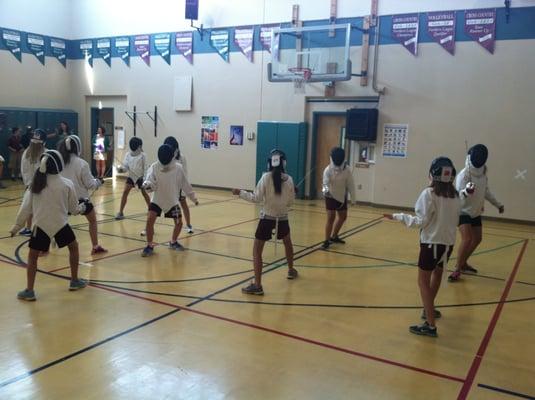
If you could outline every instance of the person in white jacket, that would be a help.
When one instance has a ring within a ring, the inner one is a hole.
[[[327,218],[325,230],[325,240],[321,248],[328,249],[331,243],[345,244],[345,241],[339,237],[339,233],[343,225],[347,218],[347,212],[348,192],[352,202],[355,203],[356,197],[354,183],[352,174],[345,160],[345,152],[341,147],[336,147],[331,150],[330,163],[324,170],[322,192],[325,198],[325,202],[327,213]],[[335,224],[336,215],[339,216]]]
[[[94,255],[107,252],[107,250],[100,246],[98,240],[98,228],[95,210],[93,205],[89,200],[89,190],[95,191],[102,185],[101,181],[94,178],[90,171],[89,164],[84,160],[80,156],[82,150],[81,141],[79,137],[75,135],[70,135],[62,139],[58,144],[58,149],[62,156],[64,161],[64,168],[60,175],[68,179],[73,183],[79,203],[87,202],[87,208],[83,214],[87,219],[89,224],[89,232],[92,245],[91,255]]]
[[[246,294],[263,295],[264,293],[261,282],[263,262],[262,257],[265,242],[271,240],[274,229],[278,238],[283,240],[288,268],[287,279],[296,279],[299,273],[293,266],[293,247],[290,234],[290,228],[288,220],[288,211],[295,198],[295,189],[292,177],[285,173],[286,157],[282,150],[273,149],[268,160],[268,172],[264,173],[253,192],[237,189],[233,189],[232,193],[249,202],[262,203],[259,222],[256,230],[253,248],[254,276],[254,282],[243,288],[242,292]]]
[[[478,273],[477,269],[468,264],[468,260],[482,240],[482,220],[481,215],[483,212],[485,199],[487,200],[498,209],[500,214],[504,212],[504,205],[497,200],[493,193],[489,189],[486,163],[488,156],[488,148],[482,144],[477,144],[470,148],[466,158],[465,167],[456,178],[455,185],[460,194],[462,206],[461,214],[459,220],[459,229],[461,233],[461,243],[458,250],[457,263],[455,271],[447,278],[451,282],[455,282],[460,280],[462,272]]]
[[[147,193],[142,187],[147,169],[147,160],[142,148],[143,143],[141,138],[136,137],[132,137],[129,142],[130,151],[125,156],[120,169],[124,171],[128,171],[128,175],[121,200],[120,209],[115,218],[116,220],[120,220],[124,219],[124,209],[126,205],[128,196],[131,190],[137,185],[140,190],[142,195],[148,207],[150,203],[150,198]]]
[[[175,224],[171,240],[169,243],[169,248],[180,251],[185,249],[177,240],[182,227],[182,217],[180,208],[178,204],[178,197],[181,190],[189,197],[191,201],[198,205],[198,201],[194,192],[184,173],[183,169],[178,163],[174,162],[174,150],[171,146],[163,144],[158,150],[158,161],[152,164],[149,168],[143,186],[144,189],[152,193],[151,200],[148,211],[146,229],[147,244],[142,253],[142,257],[152,256],[155,245],[153,241],[155,219],[163,213],[165,218],[172,218]]]
[[[37,268],[37,262],[40,252],[48,252],[52,237],[60,248],[67,246],[69,250],[69,256],[71,275],[69,290],[77,290],[86,286],[86,281],[78,278],[78,268],[79,256],[78,245],[74,232],[68,224],[68,214],[75,215],[85,211],[86,203],[79,204],[72,182],[64,178],[60,174],[63,168],[63,161],[60,153],[54,150],[47,150],[41,155],[39,167],[31,184],[30,189],[26,191],[20,208],[17,215],[15,224],[10,231],[11,237],[15,235],[27,219],[29,215],[33,215],[32,235],[29,242],[29,251],[27,267],[27,285],[26,289],[18,293],[18,299],[32,301],[36,300],[34,286]]]
[[[37,128],[30,134],[32,135],[29,146],[23,153],[21,160],[21,173],[26,190],[30,187],[36,171],[39,167],[40,158],[46,149],[45,147],[45,143],[47,136],[46,132],[41,129]],[[30,213],[26,225],[19,233],[20,235],[27,236],[31,236],[32,217]]]
[[[453,249],[455,241],[457,223],[460,213],[461,205],[458,193],[453,185],[455,174],[455,169],[450,159],[445,157],[439,157],[432,162],[429,173],[431,182],[430,186],[423,190],[418,199],[415,206],[415,216],[401,213],[391,214],[384,214],[386,218],[403,222],[406,226],[420,228],[420,250],[418,264],[418,283],[424,308],[422,317],[426,321],[422,324],[409,327],[410,332],[415,334],[436,337],[438,332],[434,321],[442,316],[440,311],[435,309],[434,302],[440,286],[442,275]]]

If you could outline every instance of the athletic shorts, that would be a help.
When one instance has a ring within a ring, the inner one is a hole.
[[[139,189],[141,189],[143,184],[143,178],[138,178],[135,183],[129,176],[126,180],[126,183],[131,186],[134,186],[132,187],[138,186]]]
[[[473,218],[468,215],[462,214],[461,214],[459,218],[459,226],[462,225],[469,224],[474,227],[481,227],[482,225],[482,220],[481,216],[480,216]]]
[[[344,202],[345,203],[342,203],[331,197],[326,197],[325,200],[326,209],[332,211],[343,211],[347,210],[347,197]]]
[[[180,205],[176,205],[171,208],[171,209],[167,211],[164,215],[165,218],[171,218],[177,220],[182,218],[181,210],[179,206]],[[158,217],[160,217],[162,213],[162,209],[156,204],[151,202],[149,205],[149,211],[152,211],[156,213]]]
[[[255,238],[259,240],[266,241],[270,240],[272,238],[273,232],[276,228],[276,221],[269,219],[260,219],[255,234]],[[290,233],[290,229],[288,220],[279,220],[278,223],[277,239],[282,239]]]
[[[444,267],[443,263],[441,260],[446,250],[446,245],[438,244],[428,244],[420,243],[420,251],[418,263],[419,268],[423,270],[431,271],[437,267]],[[448,261],[453,251],[453,246],[449,246],[447,257]],[[436,247],[436,253],[434,248]]]
[[[29,247],[34,250],[45,252],[48,252],[50,247],[51,239],[45,232],[38,227],[35,227],[29,242]],[[69,245],[76,240],[75,235],[71,227],[67,224],[54,235],[54,238],[59,248],[62,248]]]

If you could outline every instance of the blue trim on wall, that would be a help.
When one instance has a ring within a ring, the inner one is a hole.
[[[505,7],[497,8],[496,40],[510,40],[535,39],[535,7],[510,8],[510,23],[505,22]],[[210,44],[210,30],[206,29],[202,39],[198,31],[193,31],[193,54],[199,54],[218,53]],[[392,15],[381,16],[380,41],[381,45],[398,44],[396,40],[391,37]],[[111,50],[112,58],[120,58],[114,46],[115,38],[128,36],[130,40],[130,57],[138,57],[135,51],[134,42],[135,35],[123,35],[120,36],[93,38],[93,49],[94,59],[102,59],[96,50],[96,43],[98,39],[107,38],[111,39]],[[61,39],[66,41],[66,55],[69,60],[79,60],[85,58],[80,50],[80,41],[89,39],[73,40]],[[309,47],[332,47],[343,46],[345,37],[340,35],[334,39],[329,39],[329,45],[322,42],[327,37],[318,33],[311,36],[315,43]],[[464,33],[464,10],[456,10],[456,42],[472,41],[472,39]],[[433,39],[428,35],[426,27],[426,12],[419,14],[420,26],[419,43],[434,43]],[[241,51],[233,40],[235,27],[213,28],[219,30],[228,29],[230,45],[228,50],[232,53],[237,53]],[[254,25],[253,47],[255,52],[263,49],[260,40],[260,25]],[[350,24],[356,27],[362,27],[363,17],[337,19],[337,24]],[[362,42],[362,31],[353,28],[351,35],[350,46],[360,46]],[[281,39],[280,48],[284,49],[295,48],[295,38],[287,36]],[[32,54],[27,45],[27,32],[21,32],[21,52],[28,54]],[[37,34],[45,38],[45,56],[54,57],[51,51],[50,41],[53,37]],[[304,22],[304,26],[317,26],[330,24],[327,19]],[[171,55],[179,55],[178,50],[175,45],[175,32],[171,32]],[[150,35],[151,39],[151,56],[159,56],[154,46],[154,33]],[[0,41],[0,50],[7,50],[1,39]],[[290,23],[286,22],[279,24],[283,27],[289,27]],[[373,44],[373,27],[371,31],[370,43]]]

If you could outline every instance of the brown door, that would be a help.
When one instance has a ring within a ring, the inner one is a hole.
[[[317,135],[316,158],[316,169],[315,174],[316,192],[315,197],[319,198],[321,195],[323,172],[325,168],[330,163],[330,152],[333,147],[340,146],[340,140],[341,130],[345,125],[346,118],[345,115],[323,115],[318,118]]]

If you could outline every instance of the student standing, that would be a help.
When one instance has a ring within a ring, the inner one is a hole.
[[[12,181],[22,177],[20,172],[22,156],[24,149],[21,143],[21,135],[20,128],[14,127],[10,136],[7,143],[10,154],[9,162],[8,166]]]

